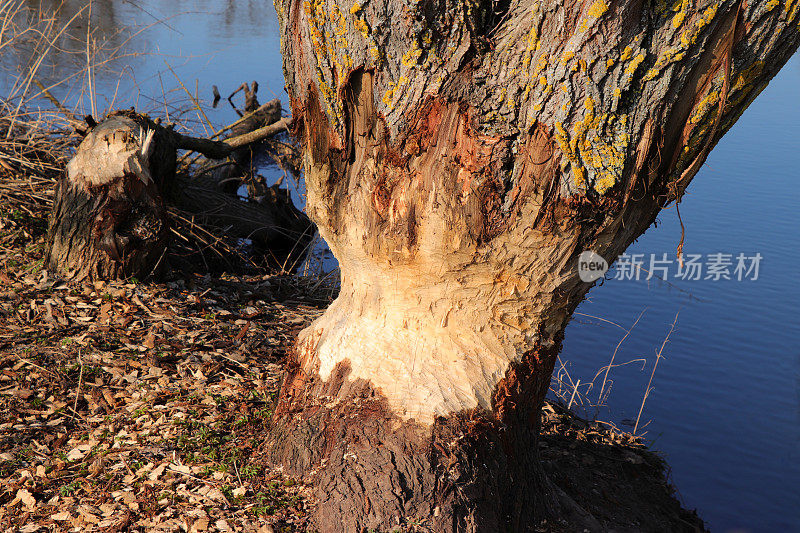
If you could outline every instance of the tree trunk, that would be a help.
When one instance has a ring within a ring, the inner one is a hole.
[[[712,148],[798,47],[797,2],[681,1],[675,3],[628,1],[557,2],[424,0],[411,3],[389,0],[353,4],[334,0],[277,0],[287,81],[296,129],[303,138],[309,214],[341,263],[342,292],[324,315],[299,335],[294,362],[281,391],[270,448],[275,460],[293,474],[312,476],[319,502],[312,517],[320,531],[354,531],[423,522],[436,531],[528,531],[545,519],[564,520],[568,527],[602,528],[546,479],[537,457],[539,412],[568,320],[592,284],[578,278],[578,255],[590,249],[610,262],[649,227],[662,207],[678,200]]]
[[[195,150],[217,159],[228,156],[243,157],[241,150],[250,151],[249,144],[285,130],[289,121],[282,119],[260,129],[255,121],[248,131],[224,141],[214,141],[184,136],[157,124],[144,115],[123,111],[112,115],[91,130],[78,147],[75,157],[68,163],[66,175],[59,180],[49,221],[46,261],[48,270],[55,275],[72,280],[146,277],[156,274],[165,264],[164,256],[168,242],[169,224],[165,203],[172,204],[196,218],[198,222],[215,226],[238,238],[251,239],[273,264],[279,267],[301,261],[312,235],[312,225],[306,216],[295,208],[288,197],[270,188],[266,189],[261,202],[245,202],[223,191],[218,182],[219,176],[201,172],[195,177],[176,173],[176,152],[178,148]],[[280,107],[277,101],[265,112],[273,116]]]
[[[167,246],[168,228],[167,217],[160,191],[163,184],[174,176],[176,160],[175,147],[166,131],[144,116],[133,113],[122,113],[112,116],[91,130],[81,143],[75,156],[68,165],[66,174],[58,181],[49,220],[46,261],[48,270],[67,279],[110,279],[148,276],[160,266]]]

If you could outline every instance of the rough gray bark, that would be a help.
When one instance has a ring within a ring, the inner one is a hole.
[[[710,151],[797,48],[800,5],[793,1],[540,1],[371,0],[363,4],[331,0],[278,0],[286,80],[297,130],[303,137],[309,213],[341,264],[343,289],[328,311],[299,336],[295,363],[281,393],[272,448],[276,460],[295,474],[313,474],[322,503],[314,514],[318,529],[334,532],[342,521],[353,529],[394,527],[397,522],[424,521],[439,531],[532,529],[538,521],[575,511],[542,476],[536,455],[538,412],[567,321],[591,286],[577,277],[577,256],[588,249],[611,261],[650,226],[661,208],[679,199]]]

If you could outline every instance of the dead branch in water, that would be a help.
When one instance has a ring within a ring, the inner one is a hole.
[[[197,152],[211,159],[221,159],[229,155],[238,148],[255,143],[285,131],[289,131],[292,124],[292,117],[285,117],[276,122],[247,133],[221,141],[217,141],[206,138],[193,137],[173,132],[178,148]]]

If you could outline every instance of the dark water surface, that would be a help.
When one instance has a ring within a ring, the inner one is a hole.
[[[684,281],[669,278],[674,288],[655,281],[610,280],[592,291],[578,311],[611,320],[629,328],[644,309],[646,313],[617,353],[617,362],[646,357],[646,369],[633,365],[612,370],[614,383],[605,417],[619,422],[636,417],[657,352],[677,312],[677,327],[665,349],[654,379],[655,389],[646,402],[642,419],[651,421],[646,434],[672,467],[672,477],[686,505],[696,507],[714,531],[800,531],[800,288],[800,188],[800,56],[795,56],[714,150],[679,208],[686,230],[685,254],[733,254],[732,275],[738,254],[763,256],[757,281],[718,280]],[[567,329],[562,358],[571,362],[571,377],[591,380],[597,368],[606,365],[624,331],[579,315]],[[662,213],[659,226],[651,229],[627,252],[673,256],[682,232],[674,209]]]
[[[643,358],[646,362],[611,369],[612,383],[606,406],[599,409],[598,416],[625,429],[636,420],[658,350],[678,312],[677,325],[663,351],[639,425],[672,467],[672,477],[686,506],[696,508],[714,531],[800,532],[800,244],[800,58],[794,58],[762,94],[710,156],[679,208],[686,230],[685,253],[703,255],[703,266],[708,267],[708,254],[731,254],[730,279],[676,280],[677,264],[666,270],[668,284],[655,280],[616,280],[613,268],[604,284],[593,290],[568,329],[562,355],[572,380],[581,380],[579,391],[596,403],[603,376],[597,378],[591,391],[586,385],[608,361],[625,332],[607,320],[629,329],[641,312],[645,314],[616,353],[616,364]],[[104,109],[117,91],[115,107],[135,105],[162,117],[166,113],[161,89],[175,105],[166,107],[173,119],[188,100],[165,63],[171,66],[187,88],[210,104],[212,83],[218,85],[224,98],[244,81],[258,80],[262,103],[277,94],[289,107],[283,85],[277,26],[272,4],[260,1],[105,1],[93,6],[93,27],[119,45],[132,33],[123,27],[153,26],[131,40],[129,49],[147,53],[110,65],[122,73],[96,72],[98,107]],[[649,269],[650,254],[674,259],[681,232],[675,209],[663,212],[657,228],[652,228],[627,252],[643,255],[643,267]],[[39,78],[49,85],[85,67],[85,57],[52,52],[53,66],[41,68]],[[735,280],[736,255],[761,256],[758,279]],[[12,82],[13,69],[26,64],[24,48],[18,56],[6,56],[2,62],[11,69],[0,82],[4,95]],[[209,119],[218,126],[236,119],[230,107],[222,104],[217,110],[206,109]],[[60,86],[52,91],[71,105],[78,101],[81,91]],[[65,21],[85,2],[66,2],[61,16]],[[82,50],[86,42],[63,40],[62,48]],[[183,115],[200,126],[197,112]],[[58,2],[42,1],[30,5],[56,6]],[[584,403],[589,417],[598,411]]]

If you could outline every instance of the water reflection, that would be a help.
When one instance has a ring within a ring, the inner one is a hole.
[[[270,2],[256,0],[216,2],[179,0],[168,2],[154,0],[128,1],[27,0],[15,20],[20,27],[32,26],[42,32],[49,30],[49,41],[32,31],[3,51],[0,62],[6,74],[0,80],[0,95],[19,97],[25,88],[19,81],[35,69],[36,77],[70,108],[76,108],[81,114],[90,110],[90,84],[94,89],[99,113],[112,105],[117,108],[133,106],[156,115],[167,115],[190,100],[180,83],[204,104],[211,100],[211,86],[217,84],[225,97],[244,80],[258,80],[267,93],[263,99],[285,95],[278,45],[279,39],[274,9]],[[234,118],[235,114],[224,105],[218,112],[209,112],[209,118],[221,124]],[[87,69],[87,40],[92,69]],[[37,63],[45,50],[45,62]],[[31,88],[27,95],[39,93]]]

